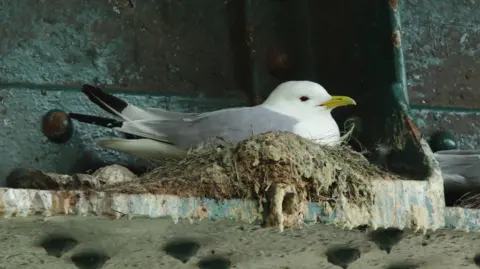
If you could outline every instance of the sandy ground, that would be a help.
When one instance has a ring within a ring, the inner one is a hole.
[[[391,254],[382,251],[373,243],[366,240],[366,232],[358,230],[347,231],[320,224],[307,225],[302,228],[286,230],[282,233],[275,229],[263,229],[258,226],[228,221],[204,221],[191,223],[186,220],[175,224],[169,219],[152,219],[115,220],[87,217],[68,217],[2,219],[0,233],[0,268],[10,269],[21,268],[41,268],[62,269],[77,268],[71,261],[71,256],[86,250],[103,251],[111,258],[100,268],[198,268],[198,262],[203,258],[211,256],[213,251],[218,255],[224,256],[232,262],[231,268],[261,269],[314,268],[341,268],[328,263],[325,252],[327,248],[340,244],[358,248],[362,256],[352,263],[348,268],[403,268],[394,265],[400,262],[407,261],[421,268],[477,268],[472,259],[478,250],[479,234],[447,231],[439,231],[425,235],[421,233],[406,233],[404,239],[394,246]],[[47,233],[67,233],[80,242],[75,247],[59,258],[47,255],[45,249],[38,246],[38,242]],[[200,247],[197,253],[185,264],[164,253],[163,246],[175,237],[189,237],[199,242]]]

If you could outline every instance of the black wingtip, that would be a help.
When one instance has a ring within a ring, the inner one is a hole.
[[[104,110],[114,115],[118,115],[115,112],[121,113],[128,105],[126,102],[112,95],[105,92],[100,88],[89,84],[84,84],[82,87],[82,91],[91,101]],[[104,105],[107,104],[108,106]],[[110,106],[111,108],[107,107]]]
[[[113,119],[102,117],[83,114],[73,113],[68,113],[68,115],[70,119],[74,119],[81,122],[91,124],[108,128],[112,128],[121,127],[123,123],[120,121]]]

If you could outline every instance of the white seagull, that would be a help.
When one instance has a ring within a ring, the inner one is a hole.
[[[137,136],[137,139],[114,139],[102,140],[98,142],[99,146],[151,160],[159,160],[169,157],[180,157],[185,155],[188,150],[205,146],[219,144],[223,140],[234,144],[246,139],[253,135],[273,131],[285,131],[290,132],[320,144],[332,146],[342,143],[339,128],[330,113],[336,107],[356,104],[352,98],[344,96],[332,96],[319,84],[309,81],[289,81],[279,85],[262,104],[251,107],[244,107],[230,108],[204,113],[185,113],[171,112],[160,109],[150,109],[142,110],[98,89],[96,94],[87,94],[92,101],[107,111],[123,119],[121,122],[103,118],[73,113],[70,113],[70,117],[86,123],[91,123],[112,128],[122,133]],[[112,122],[104,124],[101,119]]]

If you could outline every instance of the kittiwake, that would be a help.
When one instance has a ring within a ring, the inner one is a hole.
[[[108,126],[122,133],[138,136],[138,139],[111,139],[99,141],[98,146],[152,160],[184,156],[188,150],[206,146],[216,145],[225,141],[234,144],[246,139],[253,135],[273,131],[285,131],[290,132],[320,144],[334,146],[341,142],[339,127],[331,115],[331,110],[337,107],[356,104],[352,98],[345,96],[332,96],[319,84],[309,81],[289,81],[281,84],[273,90],[264,103],[251,107],[242,107],[230,108],[209,112],[169,118],[171,119],[159,117],[134,114],[127,117],[125,111],[119,111],[98,98],[96,104],[108,111],[120,117],[125,121],[112,123]],[[100,124],[88,120],[86,115],[70,113],[71,118],[88,123]]]
[[[444,150],[440,151],[434,152],[434,156],[438,163],[443,176],[445,191],[460,193],[465,193],[474,191],[476,192],[480,191],[480,150]]]

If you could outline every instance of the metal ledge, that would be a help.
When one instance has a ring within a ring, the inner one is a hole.
[[[200,220],[205,219],[213,220],[226,219],[240,220],[249,223],[262,220],[262,214],[256,201],[240,200],[230,200],[218,201],[210,199],[192,198],[182,198],[177,196],[144,194],[134,195],[107,193],[88,191],[53,191],[1,188],[0,193],[0,213],[7,218],[37,215],[51,216],[62,215],[95,216],[107,216],[117,218],[125,217],[129,218],[140,217],[156,218],[163,217],[171,217],[175,223],[180,219]],[[347,201],[326,217],[323,208],[314,203],[309,203],[304,219],[307,223],[319,221],[347,227],[354,227],[362,225],[369,225],[375,227],[388,227],[422,229],[435,229],[443,227],[443,218],[442,211],[438,209],[434,201],[436,198],[429,193],[429,182],[380,180],[374,182],[374,191],[377,195],[372,214],[351,205]]]

